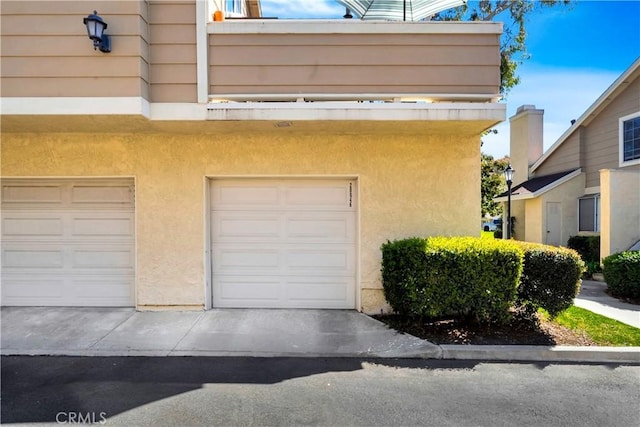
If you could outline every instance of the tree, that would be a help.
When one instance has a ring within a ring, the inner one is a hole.
[[[462,6],[444,12],[433,17],[433,20],[454,20],[491,21],[498,18],[505,22],[501,43],[501,94],[506,95],[510,89],[519,84],[519,78],[516,73],[518,65],[529,58],[526,46],[526,21],[531,14],[541,9],[569,5],[572,0],[479,0],[481,1],[468,2]]]
[[[505,178],[503,173],[509,163],[509,159],[505,158],[496,160],[491,156],[483,153],[481,161],[481,213],[483,218],[487,215],[494,216],[502,215],[502,206],[498,203],[494,202],[492,199],[502,192],[506,190]]]

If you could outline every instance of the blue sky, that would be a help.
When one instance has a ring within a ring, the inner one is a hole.
[[[640,0],[577,0],[572,6],[541,9],[530,17],[527,27],[528,34],[527,45],[531,58],[519,67],[518,72],[522,82],[507,95],[507,117],[512,116],[520,105],[533,104],[545,111],[544,148],[551,146],[570,125],[571,119],[577,119],[614,81],[640,54]],[[282,19],[293,18],[303,19],[342,18],[345,9],[333,0],[261,0],[263,15]],[[497,127],[498,134],[485,137],[483,151],[496,157],[501,157],[509,153],[509,130],[507,121]]]

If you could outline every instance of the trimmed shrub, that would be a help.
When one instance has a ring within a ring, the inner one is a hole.
[[[523,253],[519,246],[507,241],[466,237],[433,237],[426,239],[417,238],[388,242],[382,246],[382,277],[385,296],[394,311],[402,315],[436,317],[469,317],[481,322],[504,321],[510,317],[510,309],[516,301],[518,281],[522,271]]]
[[[572,236],[568,239],[567,247],[576,251],[581,257],[584,262],[591,262],[600,263],[600,236]]]
[[[640,251],[628,251],[617,253],[604,258],[603,263],[603,275],[609,291],[613,295],[619,297],[640,298]]]
[[[518,242],[524,251],[524,266],[518,290],[518,305],[534,313],[539,307],[548,311],[550,316],[554,317],[571,306],[580,289],[581,277],[585,269],[585,265],[577,252],[571,249],[532,243]]]

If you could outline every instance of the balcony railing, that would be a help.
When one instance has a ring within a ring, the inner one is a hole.
[[[210,99],[216,101],[251,102],[316,102],[320,101],[449,102],[494,102],[499,98],[500,76],[499,38],[502,30],[501,23],[403,22],[370,22],[345,20],[318,21],[266,20],[235,20],[208,24],[208,83]]]

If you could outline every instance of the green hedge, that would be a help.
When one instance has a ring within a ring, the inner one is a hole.
[[[580,289],[581,277],[585,269],[585,265],[578,253],[571,249],[532,243],[518,242],[524,251],[524,266],[518,290],[518,304],[534,313],[539,308],[543,308],[548,311],[550,315],[554,317],[571,306]]]
[[[603,261],[603,275],[609,291],[613,295],[619,297],[640,298],[640,251],[627,251],[607,256]]]
[[[417,238],[388,242],[382,246],[382,277],[385,296],[394,311],[402,315],[436,317],[471,317],[478,321],[503,321],[509,318],[509,311],[516,301],[518,281],[522,270],[523,253],[519,246],[508,241],[462,237],[433,237],[427,239]]]
[[[571,236],[568,241],[567,247],[576,251],[581,257],[583,261],[600,264],[600,236]]]

